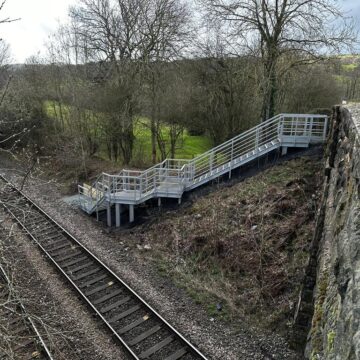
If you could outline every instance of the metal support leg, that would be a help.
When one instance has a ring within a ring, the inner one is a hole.
[[[134,222],[134,205],[129,205],[129,219],[130,223]]]
[[[107,223],[108,227],[111,227],[112,226],[111,217],[111,205],[110,201],[107,205]]]
[[[180,205],[182,200],[182,198],[178,198],[178,205]]]
[[[283,156],[287,154],[288,147],[287,146],[283,146],[282,149],[282,154],[281,152],[282,156]]]
[[[121,204],[117,203],[118,204],[115,204],[116,220],[116,227],[120,227],[121,223]]]
[[[158,198],[158,207],[162,206],[161,205],[161,198]]]

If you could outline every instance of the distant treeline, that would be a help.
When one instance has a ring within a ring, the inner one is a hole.
[[[321,112],[345,98],[359,98],[359,67],[344,67],[344,58],[328,58],[321,54],[326,50],[332,51],[351,44],[355,37],[343,18],[345,26],[339,27],[337,35],[328,25],[330,16],[342,18],[340,10],[322,1],[313,0],[309,8],[306,2],[291,2],[281,1],[258,7],[256,2],[245,0],[198,0],[201,11],[193,13],[189,4],[179,0],[82,0],[70,10],[68,24],[62,25],[50,39],[46,58],[30,58],[24,66],[1,66],[0,83],[4,95],[1,101],[0,146],[5,149],[26,148],[36,154],[53,156],[60,162],[66,162],[85,169],[88,160],[97,157],[115,162],[138,167],[154,163],[167,157],[192,156],[181,149],[187,146],[194,148],[193,155],[207,147],[218,144],[279,112]]]

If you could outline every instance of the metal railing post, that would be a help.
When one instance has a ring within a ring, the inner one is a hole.
[[[231,175],[233,163],[233,159],[234,143],[234,139],[232,139],[231,144],[230,162],[229,165],[229,180],[231,177]]]
[[[283,132],[284,122],[284,116],[281,116],[280,120],[279,118],[278,126],[277,131],[278,129],[278,138],[281,144],[282,141]]]
[[[107,182],[107,194],[108,192],[109,204],[111,200],[110,185],[110,181],[108,177]]]
[[[328,119],[327,115],[324,119],[324,123],[323,136],[323,140],[327,139],[326,138],[327,130],[328,123]]]
[[[190,170],[190,177],[191,181],[194,181],[196,170],[196,165],[194,161],[191,165]]]
[[[156,189],[156,177],[158,172],[157,168],[155,171],[154,169],[154,182],[153,180],[154,184],[153,187],[154,185],[154,192]]]

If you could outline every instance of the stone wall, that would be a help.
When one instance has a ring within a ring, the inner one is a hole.
[[[332,359],[341,360],[360,359],[360,129],[360,105],[352,105],[347,108],[339,107],[334,107],[326,155],[326,164],[323,200],[318,213],[317,229],[312,244],[310,258],[295,320],[296,326],[303,331],[309,330],[306,341],[305,357],[312,360],[319,359]]]

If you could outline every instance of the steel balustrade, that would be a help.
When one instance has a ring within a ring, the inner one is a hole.
[[[327,115],[301,114],[280,114],[250,129],[227,141],[192,159],[167,159],[144,171],[134,170],[122,170],[119,174],[113,175],[102,172],[92,186],[84,185],[79,185],[79,206],[89,214],[107,207],[111,204],[121,204],[136,205],[144,202],[152,198],[160,198],[164,197],[181,199],[183,192],[193,189],[226,173],[230,176],[232,170],[273,150],[282,147],[284,153],[288,147],[307,147],[312,143],[320,143],[326,140],[328,120]]]

